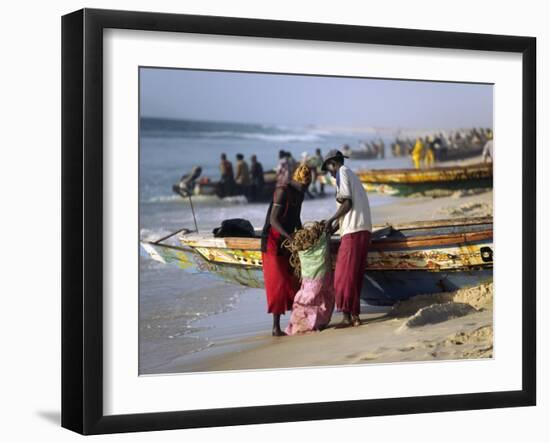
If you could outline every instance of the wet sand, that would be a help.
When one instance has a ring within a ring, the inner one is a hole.
[[[464,317],[452,319],[435,325],[431,324],[416,328],[402,328],[406,320],[377,315],[365,315],[361,327],[342,329],[330,328],[319,333],[268,340],[258,346],[207,360],[194,370],[210,371],[273,368],[284,368],[396,362],[480,358],[492,357],[492,311],[481,311]]]
[[[219,341],[206,353],[192,357],[187,356],[175,362],[166,372],[199,372],[276,368],[287,368],[397,362],[490,358],[493,354],[493,316],[492,303],[493,283],[455,292],[417,297],[381,312],[362,314],[362,326],[339,329],[332,327],[342,319],[337,313],[328,328],[323,331],[296,336],[274,338],[269,335],[269,318],[263,332],[230,335]],[[236,320],[239,313],[237,309],[226,315]],[[465,312],[464,305],[470,308]]]

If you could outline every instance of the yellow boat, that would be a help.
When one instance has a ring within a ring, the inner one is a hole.
[[[407,196],[413,194],[427,194],[431,191],[440,190],[447,190],[451,191],[480,188],[492,188],[493,170],[491,163],[480,163],[471,165],[459,166],[436,167],[427,169],[388,169],[360,170],[356,172],[366,190],[381,193],[398,196]]]

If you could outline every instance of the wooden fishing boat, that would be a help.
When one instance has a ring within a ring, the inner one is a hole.
[[[459,166],[437,167],[426,169],[382,169],[357,171],[357,174],[366,190],[381,193],[398,196],[407,196],[413,194],[425,194],[437,190],[460,190],[492,187],[493,172],[491,163],[481,163],[471,165]]]
[[[483,145],[480,143],[476,144],[466,145],[454,148],[442,148],[434,150],[435,159],[438,161],[450,161],[461,160],[481,156],[483,151]]]
[[[380,157],[379,153],[374,151],[363,149],[349,149],[351,150],[347,150],[343,151],[343,154],[347,156],[351,159],[361,160],[370,159],[376,159]]]
[[[173,185],[172,190],[177,194],[185,198],[192,196],[210,196],[220,198],[239,196],[244,196],[250,202],[268,202],[272,199],[276,184],[276,175],[275,171],[266,171],[264,174],[264,184],[262,188],[255,190],[250,186],[243,186],[235,183],[231,187],[225,186],[218,181],[211,180],[206,177],[199,178],[190,192],[184,185],[177,183]]]
[[[379,226],[375,228],[365,271],[365,283],[361,297],[370,304],[389,305],[416,295],[449,291],[478,284],[492,279],[493,265],[493,230],[491,217],[420,222],[391,226]],[[259,234],[252,238],[216,238],[211,234],[185,232],[179,236],[179,244],[168,244],[165,238],[155,242],[141,242],[143,252],[161,263],[172,263],[189,272],[209,273],[230,282],[249,287],[258,288],[263,287],[262,259]],[[331,241],[332,254],[336,254],[341,240],[334,236]]]

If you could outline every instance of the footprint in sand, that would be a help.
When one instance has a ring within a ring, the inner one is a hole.
[[[491,345],[489,346],[480,348],[464,353],[463,359],[464,358],[470,358],[474,359],[479,358],[492,358],[493,356],[493,346]]]
[[[416,348],[413,346],[406,346],[408,347],[399,348],[399,351],[404,352],[408,352],[413,350]]]
[[[379,357],[375,354],[368,353],[370,354],[365,354],[360,357],[359,361],[371,361],[376,359]]]

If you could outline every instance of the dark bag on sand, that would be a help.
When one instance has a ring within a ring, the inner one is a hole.
[[[244,219],[236,218],[238,219],[230,219],[222,221],[221,226],[214,229],[213,231],[214,237],[254,237],[255,235],[254,229],[252,225],[248,220]]]

